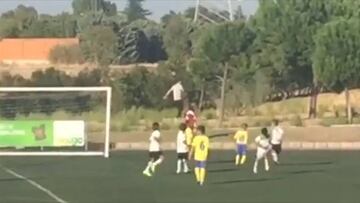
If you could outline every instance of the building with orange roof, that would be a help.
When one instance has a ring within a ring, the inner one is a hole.
[[[51,50],[55,47],[59,45],[69,45],[79,44],[79,38],[18,38],[14,39],[10,38],[0,39],[0,62],[7,64],[49,64],[49,55]]]

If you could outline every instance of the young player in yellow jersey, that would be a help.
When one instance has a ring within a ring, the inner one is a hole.
[[[245,122],[243,125],[242,123],[242,129],[237,131],[235,135],[234,134],[234,139],[236,143],[236,148],[237,154],[235,160],[235,164],[237,165],[241,164],[241,165],[245,163],[246,159],[247,146],[248,138],[248,134],[247,130],[248,126]]]
[[[192,143],[194,136],[194,131],[193,133],[194,126],[190,123],[188,122],[186,123],[187,127],[185,130],[186,139],[186,143],[188,146],[190,150]]]
[[[189,155],[189,160],[191,160],[193,153],[194,155],[194,159],[196,163],[195,166],[195,174],[198,184],[202,186],[204,184],[206,173],[206,163],[208,156],[209,150],[209,146],[210,144],[209,139],[205,134],[205,127],[201,125],[197,127],[197,131],[196,135],[193,140],[191,149]]]

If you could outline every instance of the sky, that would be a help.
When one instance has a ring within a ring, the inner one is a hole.
[[[72,12],[71,4],[72,0],[0,0],[0,13],[16,8],[20,4],[28,6],[32,6],[36,8],[39,13],[53,14],[57,14],[63,12]],[[158,21],[165,14],[172,10],[176,12],[180,12],[196,4],[196,0],[145,0],[143,6],[152,12],[152,15],[148,18]],[[236,6],[240,4],[245,15],[249,15],[253,14],[256,10],[258,6],[258,0],[233,0],[233,4]],[[223,0],[202,0],[204,4],[212,6],[218,8],[226,8],[227,3]],[[109,0],[116,3],[120,11],[125,7],[127,0]]]

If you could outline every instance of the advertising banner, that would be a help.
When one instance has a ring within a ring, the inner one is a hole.
[[[54,121],[40,120],[38,121],[33,120],[29,121],[0,121],[0,147],[42,147],[75,146],[84,146],[85,142],[85,126],[84,121]]]

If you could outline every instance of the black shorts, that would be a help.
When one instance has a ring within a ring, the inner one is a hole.
[[[179,159],[186,159],[187,161],[188,157],[188,153],[177,153],[178,160]]]
[[[274,144],[273,143],[272,148],[277,154],[280,154],[282,150],[282,145],[280,144]]]
[[[149,152],[149,156],[151,160],[152,158],[154,161],[158,160],[163,153],[161,152],[163,151],[159,151],[155,152]]]

